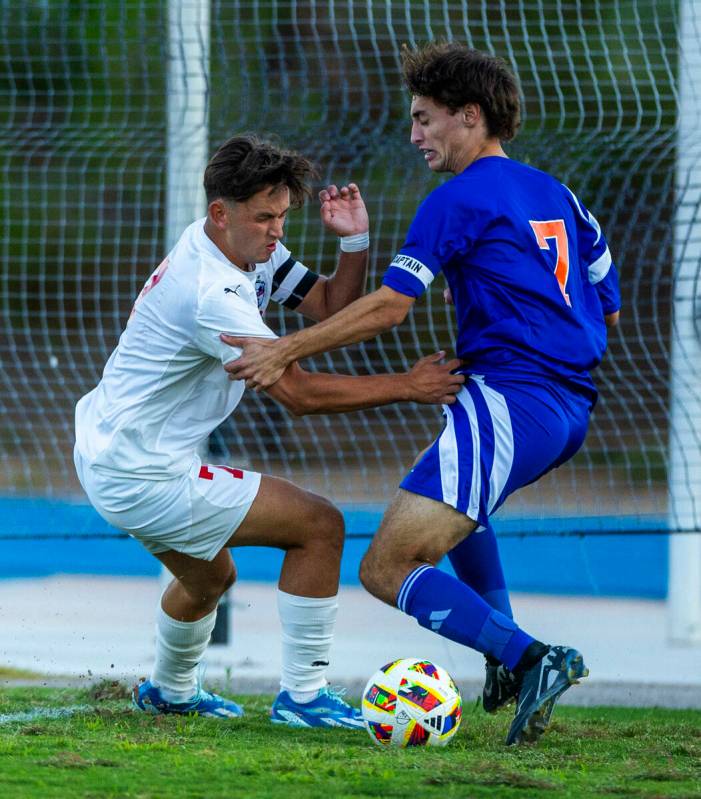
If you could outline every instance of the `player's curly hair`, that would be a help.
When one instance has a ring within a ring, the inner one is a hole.
[[[414,50],[403,44],[401,55],[403,79],[411,94],[430,98],[454,112],[469,103],[478,103],[482,109],[489,134],[503,141],[510,141],[515,137],[520,125],[520,97],[517,79],[506,62],[502,59],[455,42],[433,42]]]
[[[270,140],[259,138],[256,134],[246,133],[231,137],[219,147],[208,163],[204,175],[204,186],[208,203],[219,198],[230,201],[243,202],[267,187],[289,187],[292,207],[300,207],[311,194],[311,181],[319,175],[312,162],[297,152],[280,148]]]

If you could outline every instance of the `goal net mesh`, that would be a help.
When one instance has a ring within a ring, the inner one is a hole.
[[[620,271],[624,309],[604,363],[594,376],[601,392],[585,446],[570,463],[511,498],[502,512],[517,516],[623,516],[641,520],[665,517],[670,431],[669,403],[672,299],[675,288],[675,213],[685,197],[674,182],[679,138],[679,75],[686,65],[679,43],[680,13],[676,2],[616,0],[385,0],[381,1],[211,0],[209,41],[202,40],[199,67],[207,82],[209,152],[235,131],[270,132],[319,163],[324,181],[359,183],[372,220],[370,289],[377,287],[420,201],[438,182],[409,143],[408,97],[399,78],[399,48],[437,38],[454,39],[503,56],[518,72],[524,99],[524,125],[508,154],[550,172],[573,189],[599,219]],[[134,297],[166,251],[167,97],[182,86],[167,84],[167,66],[181,57],[191,29],[182,28],[183,43],[168,41],[168,3],[152,0],[30,0],[0,3],[0,154],[2,339],[0,343],[2,434],[0,492],[6,496],[78,497],[72,463],[73,411],[76,399],[94,387],[126,321]],[[440,409],[406,404],[344,415],[294,419],[267,397],[248,393],[231,421],[221,426],[209,440],[211,462],[239,465],[286,477],[341,502],[387,502],[417,452],[429,444],[441,427]],[[313,359],[310,368],[356,374],[405,369],[422,355],[454,346],[454,321],[439,278],[402,326],[377,340]],[[290,215],[285,244],[307,265],[329,275],[337,256],[337,241],[322,229],[315,202]],[[266,319],[280,334],[298,329],[305,321],[271,304]]]

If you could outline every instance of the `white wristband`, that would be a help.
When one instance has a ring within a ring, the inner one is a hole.
[[[369,233],[367,232],[357,234],[343,237],[340,238],[340,249],[344,252],[356,252],[368,249],[369,247]]]

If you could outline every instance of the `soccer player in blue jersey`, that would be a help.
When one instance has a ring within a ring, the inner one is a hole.
[[[620,301],[617,274],[598,222],[571,191],[548,174],[508,158],[501,145],[515,136],[520,119],[518,82],[502,60],[451,42],[403,52],[403,75],[411,95],[411,139],[433,172],[454,174],[421,203],[401,249],[388,268],[381,288],[313,327],[274,341],[229,340],[245,350],[242,358],[226,366],[231,377],[244,378],[254,389],[271,385],[290,361],[370,338],[400,323],[440,271],[445,275],[457,318],[457,352],[468,378],[454,405],[444,407],[445,427],[404,478],[363,561],[360,580],[372,594],[417,619],[421,625],[486,654],[485,708],[491,710],[517,697],[516,713],[505,741],[509,744],[536,740],[547,725],[558,697],[588,671],[576,648],[542,643],[514,623],[490,518],[510,494],[571,458],[583,443],[597,392],[590,375],[605,353],[608,327],[617,323]],[[457,578],[434,567],[448,553]]]

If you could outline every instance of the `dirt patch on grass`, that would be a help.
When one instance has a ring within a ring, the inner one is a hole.
[[[114,680],[105,679],[94,685],[89,692],[89,696],[93,701],[98,702],[129,699],[132,690],[124,683]]]

